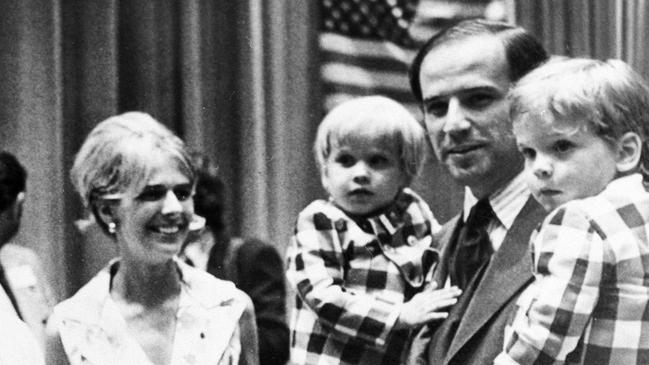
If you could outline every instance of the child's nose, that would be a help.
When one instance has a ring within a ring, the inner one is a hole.
[[[369,170],[366,164],[362,162],[358,162],[353,168],[353,178],[354,182],[359,183],[367,183],[369,180]]]
[[[537,156],[532,166],[532,169],[535,176],[540,179],[544,179],[550,177],[553,171],[553,167],[551,161],[543,156]]]

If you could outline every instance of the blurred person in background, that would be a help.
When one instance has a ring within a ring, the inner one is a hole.
[[[46,322],[55,303],[53,298],[51,289],[43,271],[41,262],[33,250],[27,247],[11,242],[18,231],[20,226],[25,196],[27,173],[15,156],[3,150],[0,154],[0,284],[2,288],[0,295],[0,311],[14,314],[28,324],[41,346],[44,345]]]
[[[193,159],[196,169],[196,190],[194,198],[194,208],[195,216],[205,217],[203,229],[192,230],[183,253],[183,258],[192,265],[207,271],[218,278],[232,281],[253,300],[259,341],[260,365],[276,365],[285,364],[288,359],[289,349],[289,332],[286,319],[286,293],[283,261],[275,248],[269,244],[255,238],[245,239],[230,236],[225,217],[225,185],[217,173],[217,169],[205,155],[194,152]]]

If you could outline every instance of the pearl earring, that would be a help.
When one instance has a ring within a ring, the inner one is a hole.
[[[110,234],[115,234],[116,230],[116,224],[113,222],[109,222],[108,225],[108,230]]]

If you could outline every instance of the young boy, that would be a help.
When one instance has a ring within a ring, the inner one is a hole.
[[[622,61],[610,60],[605,62],[585,59],[563,59],[546,64],[522,79],[511,93],[512,105],[511,114],[518,146],[525,158],[525,170],[529,185],[536,199],[551,213],[531,238],[535,280],[520,296],[512,323],[505,333],[504,351],[495,360],[495,364],[649,364],[649,194],[644,187],[649,180],[649,159],[646,140],[649,129],[649,89],[638,74]]]
[[[286,275],[296,294],[291,322],[291,364],[399,364],[411,330],[428,322],[446,317],[447,313],[440,311],[456,302],[460,289],[432,290],[417,294],[425,283],[424,276],[436,261],[436,252],[430,249],[432,231],[438,230],[439,226],[425,202],[407,187],[422,167],[425,150],[425,136],[422,128],[405,108],[389,98],[374,96],[355,99],[339,105],[328,114],[319,127],[314,147],[323,185],[330,196],[329,200],[316,200],[300,213],[288,253],[289,267]]]

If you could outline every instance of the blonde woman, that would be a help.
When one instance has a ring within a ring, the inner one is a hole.
[[[46,355],[48,364],[68,363],[74,364],[257,364],[257,342],[253,308],[250,299],[230,282],[219,280],[178,260],[176,256],[187,236],[193,216],[194,168],[182,141],[148,114],[131,112],[107,119],[93,128],[77,155],[71,173],[74,185],[102,230],[116,242],[120,255],[72,297],[56,306],[50,325]]]

